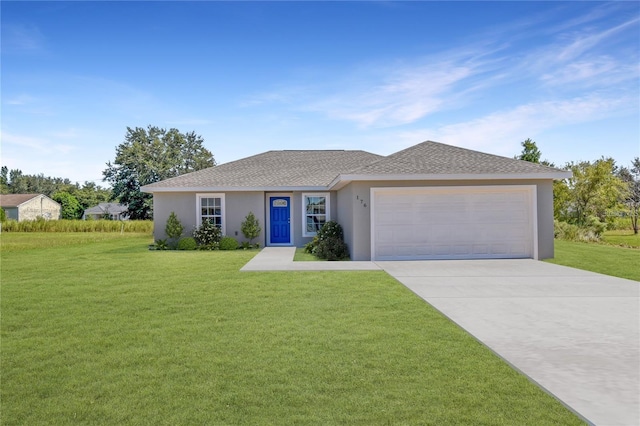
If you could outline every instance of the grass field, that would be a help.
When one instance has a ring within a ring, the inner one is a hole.
[[[147,235],[104,234],[95,239],[84,239],[72,234],[2,234],[1,354],[2,360],[1,412],[3,425],[118,424],[190,425],[195,424],[434,424],[505,424],[566,425],[582,423],[573,414],[444,317],[383,272],[295,272],[241,273],[237,270],[257,252],[169,252],[146,250],[152,239]]]
[[[640,248],[640,234],[635,234],[630,230],[626,230],[622,231],[618,230],[616,231],[607,231],[602,235],[602,239],[605,243],[610,244],[623,246],[627,247],[631,247]]]
[[[554,259],[547,259],[548,262],[557,264],[619,277],[633,280],[640,281],[640,249],[636,248],[617,247],[612,245],[555,240],[555,255]]]

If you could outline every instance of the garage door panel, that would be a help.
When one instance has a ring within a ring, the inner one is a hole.
[[[374,240],[373,258],[380,260],[407,259],[448,259],[533,257],[533,225],[534,215],[532,187],[490,187],[418,188],[374,191],[374,219],[372,223]]]

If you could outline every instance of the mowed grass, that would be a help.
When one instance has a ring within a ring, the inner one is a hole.
[[[636,248],[619,247],[611,245],[594,243],[574,242],[555,239],[555,257],[546,261],[557,264],[628,279],[640,281],[640,249]]]
[[[605,243],[627,247],[631,247],[640,248],[640,234],[634,234],[632,230],[617,230],[615,231],[607,231],[602,235],[602,239]]]
[[[2,234],[1,343],[1,412],[3,425],[118,424],[190,425],[195,424],[347,424],[378,425],[382,424],[567,425],[582,423],[576,416],[444,317],[383,272],[299,272],[239,273],[239,268],[257,252],[167,252],[146,250],[152,239],[147,235],[112,235],[88,242],[66,234],[47,234],[47,238],[26,234]]]

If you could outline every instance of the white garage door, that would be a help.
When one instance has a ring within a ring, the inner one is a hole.
[[[506,186],[446,187],[414,188],[372,188],[372,260],[463,259],[504,258],[536,258],[536,209],[535,186]]]

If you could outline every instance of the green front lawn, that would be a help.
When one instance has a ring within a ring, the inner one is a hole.
[[[628,247],[633,247],[640,248],[640,234],[634,234],[632,230],[625,230],[623,231],[619,230],[617,231],[607,231],[602,235],[602,239],[605,243],[610,244],[618,245]]]
[[[557,264],[638,281],[640,281],[640,249],[636,248],[627,248],[604,244],[592,243],[574,242],[555,239],[555,255],[554,259],[547,259],[548,262]]]
[[[580,419],[384,272],[298,272],[242,273],[238,270],[257,252],[167,252],[147,250],[151,236],[114,234],[93,239],[65,234],[2,234],[1,334],[1,409],[3,425],[118,424],[190,425],[195,424],[475,424],[533,424],[537,425],[580,424]]]

